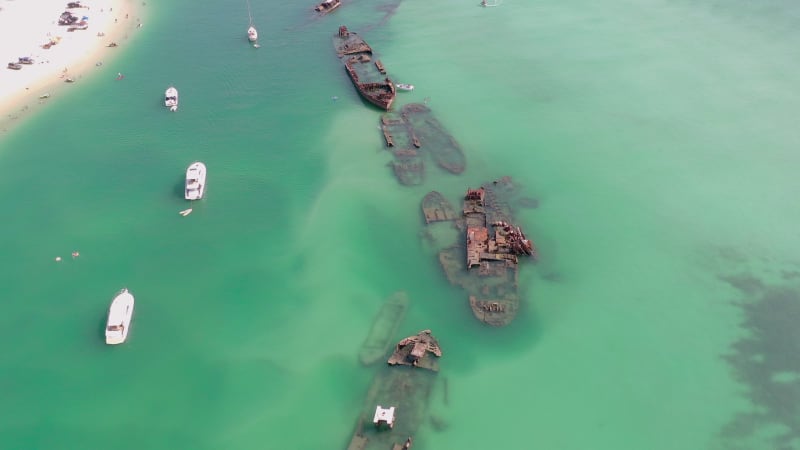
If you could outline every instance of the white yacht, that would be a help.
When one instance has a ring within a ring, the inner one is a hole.
[[[258,38],[258,34],[256,29],[255,27],[251,25],[248,29],[247,31],[248,39],[250,42],[256,42]]]
[[[111,345],[120,344],[126,341],[134,308],[134,297],[127,289],[123,289],[113,298],[109,311],[105,333],[106,343]]]
[[[198,200],[203,198],[206,181],[206,167],[203,163],[198,161],[191,164],[188,168],[186,173],[185,196],[186,200]]]
[[[170,86],[165,92],[165,105],[172,111],[176,111],[178,108],[178,91],[174,86]]]

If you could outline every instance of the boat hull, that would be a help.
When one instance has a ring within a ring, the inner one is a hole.
[[[391,345],[395,338],[395,334],[405,314],[409,301],[407,294],[404,292],[397,292],[388,297],[377,314],[369,333],[363,344],[359,353],[359,359],[362,364],[367,365],[371,365],[385,357]]]
[[[177,89],[173,87],[169,87],[165,92],[165,106],[169,108],[172,111],[176,111],[178,107],[179,98]]]
[[[408,122],[408,126],[418,138],[422,146],[432,157],[440,167],[454,174],[461,174],[466,168],[466,159],[460,145],[444,126],[434,117],[431,110],[425,105],[421,103],[411,103],[403,106],[401,110],[403,118]]]
[[[417,430],[427,417],[431,394],[437,379],[438,359],[442,354],[437,339],[431,335],[430,330],[423,330],[415,336],[404,338],[396,345],[393,353],[383,368],[379,369],[368,392],[353,435],[347,450],[373,450],[403,449],[403,443],[410,442]],[[372,423],[377,406],[384,408],[394,407],[394,422],[388,427],[378,428]]]
[[[518,255],[522,254],[512,244],[516,238],[505,227],[496,224],[501,223],[507,225],[513,221],[508,199],[513,190],[510,179],[505,178],[484,185],[480,190],[483,194],[481,202],[465,197],[460,217],[454,220],[459,236],[455,243],[442,249],[437,256],[449,282],[460,287],[466,292],[473,315],[479,320],[489,325],[500,327],[510,324],[518,313],[520,301]],[[423,199],[423,210],[428,224],[448,217],[447,213],[437,213],[437,207],[442,204],[442,198],[432,192]],[[531,243],[531,250],[527,255],[536,256]],[[509,226],[509,230],[519,230]]]
[[[186,175],[185,192],[185,200],[198,200],[203,198],[206,185],[206,166],[201,162],[194,162],[187,169]]]
[[[422,183],[424,179],[424,162],[419,154],[415,144],[417,141],[410,132],[406,124],[402,119],[398,118],[396,113],[387,113],[381,119],[381,128],[387,149],[392,152],[394,158],[389,164],[393,171],[395,176],[402,185],[418,185]]]
[[[126,341],[129,331],[135,304],[134,296],[126,289],[122,289],[114,298],[109,309],[105,335],[106,344],[111,345],[116,345],[124,343]]]
[[[395,85],[386,74],[385,66],[378,60],[373,60],[373,50],[357,33],[351,32],[341,25],[338,34],[333,37],[333,43],[338,57],[342,59],[347,73],[358,93],[368,102],[384,110],[390,110],[396,94]]]
[[[442,194],[437,191],[431,191],[423,198],[422,205],[423,215],[427,224],[442,221],[454,221],[458,218],[455,209],[452,205]]]

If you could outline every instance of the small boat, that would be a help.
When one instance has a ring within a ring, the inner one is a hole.
[[[414,89],[414,85],[402,83],[397,83],[399,84],[396,84],[397,89],[407,91],[411,91]]]
[[[319,4],[315,7],[315,11],[319,12],[322,14],[326,14],[332,11],[337,8],[341,5],[341,0],[325,0]]]
[[[188,168],[186,173],[185,192],[185,199],[190,200],[200,200],[203,196],[206,183],[206,167],[203,163],[198,161],[191,164]]]
[[[258,34],[256,29],[255,27],[251,25],[248,29],[247,31],[248,39],[250,42],[256,42],[258,38]]]
[[[184,216],[188,216],[191,213],[193,209],[192,208],[188,208],[188,209],[183,210],[179,212],[180,215],[186,217]]]
[[[122,80],[124,77],[124,75],[120,73],[118,73],[118,77],[117,75],[116,80]]]
[[[19,57],[18,59],[18,63],[21,64],[29,65],[33,64],[34,60],[30,57]]]
[[[67,83],[71,83],[75,82],[75,79],[70,77],[66,77],[64,81]]]
[[[134,308],[134,297],[127,289],[123,289],[113,298],[109,311],[105,333],[106,343],[111,345],[124,343],[127,337]]]
[[[8,69],[16,70],[20,70],[22,67],[22,65],[18,63],[10,62],[9,62],[7,66]]]
[[[359,358],[362,364],[367,365],[372,364],[386,356],[388,350],[393,341],[396,332],[404,316],[409,302],[407,294],[401,291],[393,294],[386,300],[380,310],[377,314],[369,333],[362,346],[359,354]]]
[[[178,91],[174,86],[170,86],[165,92],[165,105],[172,111],[176,111],[178,108]]]
[[[112,42],[108,44],[107,47],[116,47],[119,45],[115,42]]]

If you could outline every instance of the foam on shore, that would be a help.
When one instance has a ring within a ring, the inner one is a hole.
[[[81,0],[82,8],[66,9],[68,0],[39,0],[32,2],[0,0],[0,42],[5,42],[0,51],[0,133],[6,133],[34,112],[59,99],[58,94],[93,75],[100,73],[113,77],[116,73],[108,64],[122,52],[132,36],[143,27],[143,16],[147,3],[140,0]],[[87,17],[88,29],[68,32],[69,26],[58,26],[58,18],[65,10],[80,18]],[[23,56],[31,57],[34,63],[17,70],[10,70],[5,66]],[[47,49],[42,46],[52,40],[58,42]],[[113,41],[118,47],[108,47]],[[77,83],[68,83],[67,78]]]

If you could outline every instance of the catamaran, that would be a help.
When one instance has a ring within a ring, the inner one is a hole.
[[[106,343],[110,345],[122,344],[126,340],[130,325],[134,308],[134,296],[125,288],[120,291],[113,299],[110,307],[105,332]]]
[[[203,163],[198,161],[191,164],[188,168],[186,173],[185,194],[185,199],[190,200],[198,200],[203,198],[206,181],[206,167]]]
[[[172,111],[176,111],[178,108],[178,91],[174,86],[170,86],[165,92],[165,105]]]

